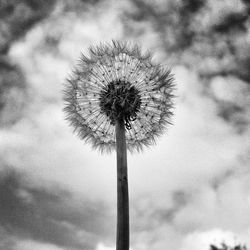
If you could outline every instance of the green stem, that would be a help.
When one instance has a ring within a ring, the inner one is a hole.
[[[129,200],[128,188],[127,165],[127,152],[126,145],[125,130],[125,126],[123,121],[117,121],[116,126],[116,140],[117,162],[117,231],[116,246],[116,250],[129,250]]]

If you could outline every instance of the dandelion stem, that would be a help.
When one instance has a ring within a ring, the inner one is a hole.
[[[116,140],[117,162],[117,231],[116,246],[116,250],[129,250],[129,199],[128,188],[127,165],[127,154],[125,134],[125,125],[123,120],[118,120],[116,123]]]

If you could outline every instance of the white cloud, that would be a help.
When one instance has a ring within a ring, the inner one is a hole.
[[[24,240],[16,243],[15,248],[14,250],[64,250],[66,249],[50,244],[48,244],[36,241],[30,240]]]
[[[215,245],[218,246],[223,242],[230,246],[234,246],[237,244],[249,244],[249,237],[247,241],[246,236],[250,236],[249,234],[245,234],[244,236],[236,236],[233,232],[229,231],[226,231],[216,228],[209,231],[199,232],[195,232],[190,234],[184,239],[183,244],[181,250],[209,250],[210,243]]]
[[[117,248],[115,247],[108,247],[101,243],[100,242],[97,246],[96,250],[114,250]],[[130,250],[133,250],[131,247]]]
[[[99,243],[96,249],[97,250],[115,250],[115,247],[108,247],[104,245],[101,243]]]
[[[133,249],[138,250],[155,250],[170,249],[175,250],[179,249],[182,239],[183,236],[176,230],[173,226],[166,223],[159,223],[158,221],[158,225],[152,225],[150,229],[148,228],[143,230],[139,230],[135,233],[132,234],[131,240],[133,244]],[[147,220],[151,221],[151,220],[150,216],[149,218],[144,218]]]
[[[217,76],[219,77],[214,77],[211,81],[211,88],[214,95],[219,99],[224,101],[228,101],[234,103],[240,104],[247,98],[249,97],[243,94],[247,92],[248,87],[245,82],[242,81],[235,77],[221,77]]]

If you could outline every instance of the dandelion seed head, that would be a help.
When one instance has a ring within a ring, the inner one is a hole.
[[[152,63],[152,58],[150,54],[142,54],[138,45],[133,46],[113,40],[112,44],[103,44],[89,49],[89,57],[82,55],[80,60],[74,71],[65,84],[64,94],[66,118],[74,128],[75,131],[81,138],[91,142],[94,147],[104,151],[110,151],[115,148],[115,125],[118,120],[123,120],[126,127],[126,136],[127,146],[130,151],[136,150],[140,151],[143,147],[154,143],[156,137],[162,134],[166,126],[171,123],[172,110],[173,106],[173,77],[169,70],[164,70],[160,65]]]

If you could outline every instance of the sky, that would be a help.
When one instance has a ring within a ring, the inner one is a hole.
[[[108,43],[113,39],[140,44],[143,51],[151,51],[155,62],[171,70],[175,77],[175,105],[173,123],[155,143],[141,152],[128,155],[130,206],[130,228],[131,250],[209,250],[209,245],[225,242],[232,246],[238,243],[250,245],[250,105],[250,5],[247,0],[187,0],[158,0],[154,1],[132,0],[122,1],[78,0],[6,1],[0,0],[0,250],[115,250],[116,214],[116,153],[102,154],[78,138],[65,120],[62,97],[63,85],[82,53],[87,54],[89,46],[104,42]]]

